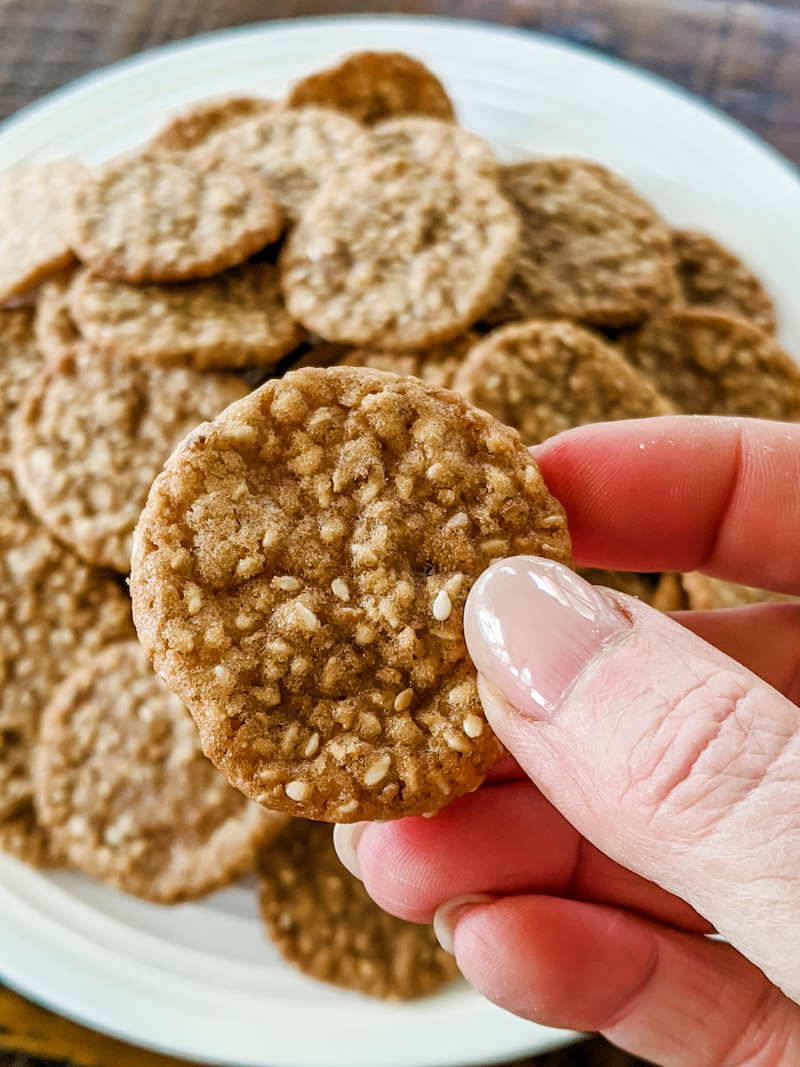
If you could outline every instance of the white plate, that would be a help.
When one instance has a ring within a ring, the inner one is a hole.
[[[356,17],[276,23],[220,33],[159,49],[78,81],[0,127],[0,168],[73,154],[93,164],[143,141],[166,113],[198,98],[240,91],[279,96],[296,77],[331,63],[339,54],[362,48],[399,49],[419,56],[441,76],[456,101],[462,123],[491,140],[502,155],[571,153],[595,158],[627,176],[676,225],[697,225],[718,236],[755,268],[776,299],[783,343],[800,356],[800,183],[792,166],[738,125],[651,76],[534,34],[460,21],[398,17]],[[572,1036],[532,1025],[494,1008],[461,985],[417,1003],[392,1007],[306,980],[283,965],[261,934],[252,886],[239,886],[199,903],[165,909],[128,898],[69,872],[43,876],[8,859],[0,859],[0,972],[5,980],[66,1014],[135,1042],[206,1062],[272,1067],[429,1067],[495,1062],[553,1048]]]

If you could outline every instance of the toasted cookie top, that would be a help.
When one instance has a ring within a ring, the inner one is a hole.
[[[343,112],[355,120],[369,125],[395,116],[424,115],[446,121],[455,121],[453,106],[439,79],[419,61],[402,53],[386,52],[360,52],[348,56],[337,66],[309,75],[294,86],[287,97],[287,105],[293,108],[314,105]]]
[[[43,714],[35,761],[36,798],[41,821],[69,864],[121,890],[158,903],[171,903],[201,897],[230,883],[255,865],[258,846],[279,831],[285,819],[245,799],[203,755],[195,724],[177,697],[156,677],[136,640],[113,644],[63,682]]]
[[[112,357],[125,357],[161,366],[185,365],[200,369],[220,369],[273,364],[299,344],[305,333],[287,314],[279,287],[277,267],[268,263],[247,263],[206,279],[180,283],[150,283],[137,285],[109,280],[90,272],[81,272],[70,292],[70,310],[84,337],[94,348]]]
[[[70,203],[76,186],[84,176],[84,168],[76,161],[65,159],[46,164],[0,173],[0,304],[33,288],[75,260],[67,235]]]
[[[125,157],[89,174],[78,186],[74,198],[69,237],[80,260],[105,277],[133,281],[171,281],[208,276],[239,263],[279,237],[283,223],[276,201],[262,180],[250,171],[230,164],[209,169],[189,154],[158,152]]]
[[[324,187],[310,204],[280,255],[282,283],[289,313],[309,329],[329,341],[393,350],[426,348],[457,336],[492,306],[509,277],[518,240],[518,219],[494,182],[475,173],[422,165],[400,157],[370,165]]]
[[[35,308],[34,330],[38,346],[46,360],[58,359],[73,352],[82,337],[72,315],[70,307],[70,291],[74,278],[79,271],[73,268],[69,268],[43,284],[38,293]]]
[[[87,662],[102,646],[132,635],[128,600],[120,587],[105,573],[89,566],[51,537],[30,514],[9,476],[0,473],[0,676],[4,680],[0,690],[0,846],[29,861],[44,862],[49,852],[33,807],[31,764],[41,714],[55,689],[71,671]]]
[[[452,340],[419,352],[381,352],[358,349],[351,350],[336,361],[342,366],[362,367],[385,371],[403,376],[415,376],[428,385],[451,388],[454,376],[469,351],[480,339],[473,331],[466,331]]]
[[[389,1000],[405,1000],[426,995],[460,975],[454,957],[441,948],[431,926],[404,921],[387,913],[370,898],[361,882],[345,869],[334,850],[331,827],[304,820],[292,820],[276,841],[262,851],[259,891],[260,912],[270,936],[286,960],[307,975],[342,987]]]
[[[598,326],[620,327],[640,322],[678,294],[670,231],[653,208],[621,178],[598,164],[579,159],[559,158],[527,161],[502,168],[502,189],[521,217],[522,234],[515,272],[504,296],[488,317],[492,323],[535,318],[571,319]]]
[[[499,180],[500,168],[489,145],[478,136],[451,122],[445,122],[435,119],[415,116],[381,122],[372,129],[372,143],[377,153],[382,156],[400,156],[430,166],[440,166],[444,169],[468,168],[493,180]]]
[[[189,151],[199,147],[221,132],[230,129],[252,117],[271,113],[279,106],[274,100],[258,97],[233,97],[201,101],[177,113],[157,133],[149,143],[150,150],[165,150],[179,152]]]
[[[515,433],[451,393],[381,372],[338,367],[297,371],[267,384],[188,437],[154,484],[136,533],[131,584],[138,633],[157,670],[190,709],[200,728],[205,753],[248,795],[270,807],[317,819],[344,822],[430,812],[478,785],[501,751],[485,721],[462,631],[463,604],[474,580],[497,557],[531,552],[569,562],[569,541],[562,509],[547,491],[537,467]]]
[[[673,231],[673,245],[677,260],[677,271],[683,298],[688,305],[711,309],[745,318],[768,333],[775,333],[774,307],[772,301],[757,278],[736,256],[707,234],[690,230]]]
[[[625,344],[625,352],[635,366],[650,377],[662,393],[671,400],[678,410],[691,414],[737,415],[791,421],[800,420],[800,368],[780,346],[775,338],[745,320],[722,313],[697,309],[669,309],[654,317]]]
[[[269,187],[288,219],[295,220],[303,213],[308,202],[322,185],[364,165],[371,158],[373,147],[366,130],[345,116],[323,108],[309,107],[296,110],[280,110],[250,119],[211,138],[197,156],[207,167],[224,166],[232,162],[257,174]]]
[[[10,470],[12,465],[11,446],[12,427],[19,407],[27,391],[43,364],[43,354],[37,343],[34,328],[34,312],[29,306],[11,309],[0,309],[0,470]]]
[[[635,370],[619,353],[594,334],[572,323],[530,321],[506,326],[494,331],[473,347],[457,371],[451,387],[502,422],[518,430],[525,445],[537,444],[563,430],[593,422],[671,414],[675,409],[657,390],[649,379]]]
[[[128,573],[133,533],[151,484],[169,454],[188,432],[246,394],[247,386],[232,374],[204,374],[188,369],[162,369],[127,360],[110,361],[82,344],[74,352],[48,364],[29,391],[15,426],[14,461],[18,481],[33,511],[58,538],[71,546],[87,561]]]

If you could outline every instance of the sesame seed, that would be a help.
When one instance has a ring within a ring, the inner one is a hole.
[[[300,803],[308,799],[311,794],[311,787],[306,783],[298,781],[291,781],[285,785],[285,792],[288,797],[296,802]]]
[[[193,590],[186,603],[187,611],[190,616],[196,615],[200,612],[202,605],[202,596],[199,590]]]
[[[349,588],[346,582],[341,578],[335,578],[331,584],[331,589],[334,595],[339,599],[343,601],[348,601],[350,596]]]
[[[220,665],[214,666],[214,674],[217,679],[222,682],[226,682],[230,680],[231,674],[227,667]]]
[[[353,799],[338,806],[335,810],[337,815],[344,815],[351,814],[357,810],[358,804],[357,800]]]
[[[464,733],[471,738],[477,738],[482,734],[484,726],[483,720],[478,716],[474,714],[470,714],[465,717],[463,724]]]
[[[279,534],[278,530],[272,527],[266,529],[262,539],[261,543],[264,548],[270,548],[279,540]]]
[[[445,734],[445,739],[448,746],[451,750],[457,751],[463,754],[469,754],[472,750],[472,746],[466,738],[449,730]]]
[[[438,621],[446,621],[451,614],[452,606],[449,596],[445,590],[441,590],[437,595],[433,602],[432,611],[434,618]]]
[[[372,786],[377,784],[385,778],[389,771],[391,764],[391,755],[385,754],[371,764],[365,773],[364,782],[367,787]]]
[[[496,556],[501,555],[507,551],[508,545],[506,541],[502,539],[494,539],[482,543],[481,546],[482,551],[489,555]]]
[[[449,518],[447,525],[457,529],[463,529],[469,526],[470,522],[468,515],[462,511]]]
[[[235,623],[237,629],[244,630],[248,629],[252,626],[254,621],[253,617],[241,612],[236,618]]]
[[[301,583],[296,577],[288,576],[277,576],[272,579],[271,585],[275,588],[283,591],[292,592],[299,590],[301,587]]]
[[[398,712],[405,711],[411,704],[414,694],[414,690],[411,688],[407,688],[397,695],[394,702],[394,710]]]
[[[297,620],[301,627],[307,632],[311,633],[320,629],[320,623],[316,615],[304,605],[300,603],[295,603],[295,612]]]
[[[451,596],[457,596],[460,592],[463,586],[464,579],[462,574],[456,572],[445,584],[445,591]]]
[[[426,819],[430,819],[434,817],[439,813],[435,811],[431,811],[433,812],[426,812],[422,813],[422,817]]]
[[[426,473],[428,478],[432,480],[438,479],[441,475],[444,469],[442,464],[437,462],[433,464],[428,468]]]
[[[243,443],[255,441],[257,434],[253,427],[243,423],[238,423],[227,428],[226,435],[231,440]]]
[[[313,756],[317,751],[319,747],[320,737],[319,733],[315,732],[308,740],[303,751],[304,757],[309,758]]]

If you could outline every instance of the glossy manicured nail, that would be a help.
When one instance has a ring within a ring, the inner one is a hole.
[[[456,897],[442,903],[436,910],[433,921],[434,932],[441,946],[450,954],[454,954],[454,942],[453,937],[456,925],[460,916],[471,907],[478,904],[492,903],[496,898],[490,894],[482,893],[476,893]]]
[[[465,633],[470,655],[480,674],[519,711],[543,722],[553,718],[576,680],[586,666],[609,643],[631,628],[630,622],[600,588],[593,586],[563,565],[539,557],[521,556],[497,562],[481,575],[470,592],[465,614]]]
[[[350,824],[338,824],[334,827],[333,836],[334,846],[339,859],[348,871],[355,877],[361,880],[361,876],[357,853],[358,843],[368,822],[358,822]]]

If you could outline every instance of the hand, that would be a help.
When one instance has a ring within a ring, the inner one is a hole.
[[[800,1063],[800,764],[800,603],[769,604],[727,611],[681,613],[673,620],[622,594],[595,588],[556,564],[528,556],[495,564],[477,581],[467,604],[465,627],[487,717],[513,756],[480,790],[453,803],[435,818],[337,828],[338,847],[380,905],[409,920],[432,921],[475,989],[512,1012],[544,1024],[599,1031],[626,1050],[667,1067],[768,1067]],[[800,427],[752,420],[671,417],[585,427],[560,435],[534,450],[548,485],[567,510],[577,564],[605,568],[650,571],[699,569],[718,577],[800,595]],[[707,938],[716,929],[730,944]]]

